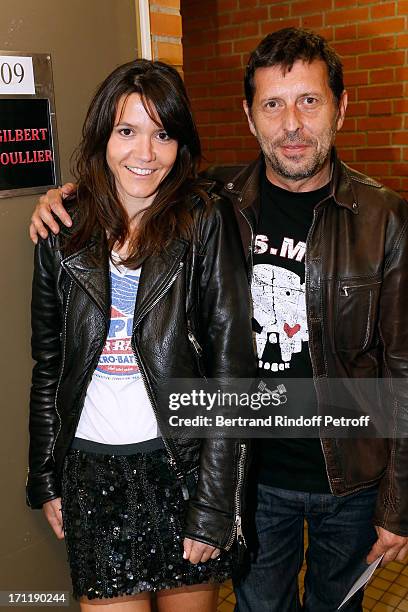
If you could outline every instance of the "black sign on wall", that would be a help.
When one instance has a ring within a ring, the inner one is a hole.
[[[33,53],[5,50],[0,50],[0,201],[4,198],[43,193],[51,186],[55,186],[61,182],[59,159],[57,130],[51,55],[43,53]]]
[[[52,185],[56,183],[49,105],[48,99],[0,99],[0,190],[10,190]]]

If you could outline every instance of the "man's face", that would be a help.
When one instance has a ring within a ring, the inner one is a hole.
[[[347,95],[344,91],[338,105],[329,85],[326,64],[320,60],[314,60],[311,64],[298,60],[293,65],[292,69],[284,75],[280,66],[258,68],[254,74],[255,93],[251,110],[244,100],[244,107],[251,131],[257,138],[265,157],[268,178],[274,183],[289,189],[306,191],[320,187],[329,180],[330,154],[337,130],[342,127],[347,103]]]

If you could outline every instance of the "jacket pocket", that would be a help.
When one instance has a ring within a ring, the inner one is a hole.
[[[373,339],[378,309],[378,301],[381,284],[381,280],[366,279],[352,280],[347,279],[339,282],[338,286],[337,305],[334,334],[335,341],[335,345],[338,350],[355,350],[362,351],[369,347]]]

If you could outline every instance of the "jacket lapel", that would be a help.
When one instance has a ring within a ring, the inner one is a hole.
[[[232,201],[239,228],[246,259],[250,256],[253,238],[258,223],[260,210],[260,177],[263,167],[263,159],[260,155],[254,162],[239,171],[237,175],[229,182],[225,184],[221,193]]]
[[[103,258],[99,265],[94,262],[91,256],[95,253],[96,247],[95,242],[77,252],[69,256],[62,261],[62,265],[69,275],[83,290],[94,302],[105,318],[108,323],[110,319],[110,303],[111,305],[110,290],[109,261],[107,252],[103,249]]]
[[[166,250],[159,254],[151,256],[143,263],[137,296],[134,317],[134,328],[138,325],[143,318],[171,285],[181,270],[181,262],[188,247],[188,242],[181,239],[174,239]]]

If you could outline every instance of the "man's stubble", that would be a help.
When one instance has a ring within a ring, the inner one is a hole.
[[[337,122],[337,114],[332,125],[324,131],[320,140],[312,138],[306,138],[301,135],[300,130],[292,132],[287,132],[284,137],[272,141],[264,137],[257,132],[258,141],[265,158],[266,165],[272,169],[277,175],[287,180],[298,181],[306,179],[315,176],[322,168],[328,160],[334,141],[337,130],[336,126]],[[279,156],[277,152],[281,146],[293,145],[295,144],[303,144],[313,148],[312,155],[308,155],[302,162],[302,155],[294,155],[291,160],[286,160]]]

